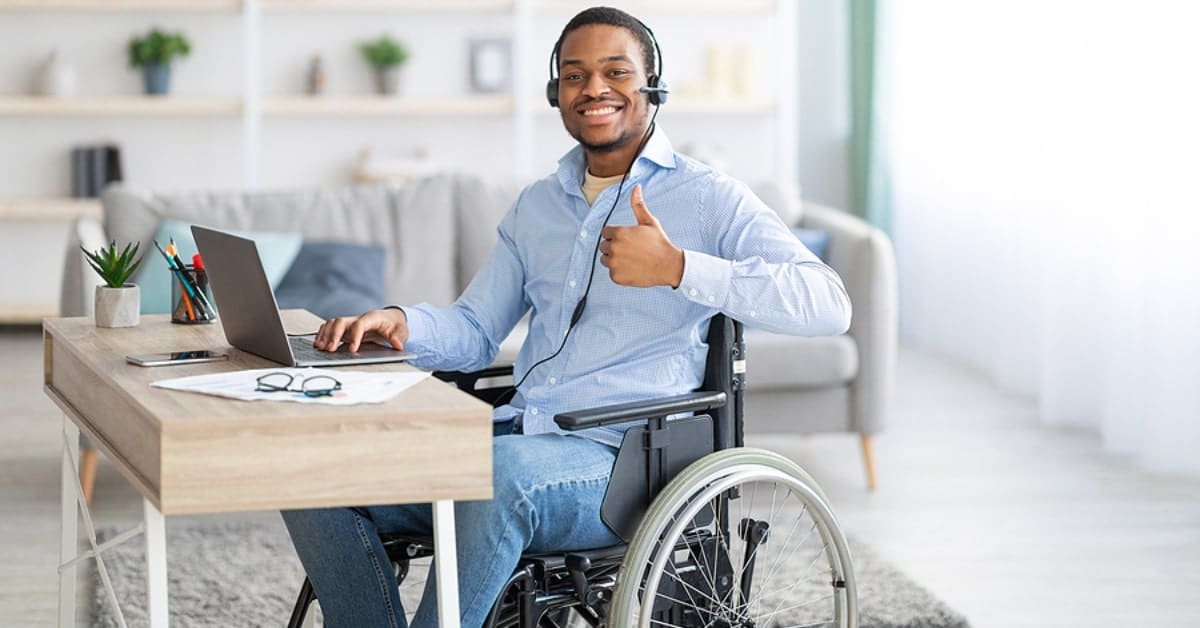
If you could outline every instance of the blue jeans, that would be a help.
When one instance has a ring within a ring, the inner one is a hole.
[[[600,519],[599,512],[616,452],[613,448],[581,437],[547,433],[535,435],[509,434],[493,439],[493,500],[455,502],[455,511],[461,623],[464,628],[481,627],[524,550],[538,552],[563,551],[610,546],[620,541]],[[282,516],[321,606],[328,627],[407,627],[393,572],[378,535],[396,533],[426,535],[432,532],[432,510],[429,504],[398,505],[282,511]],[[412,624],[421,628],[437,626],[436,587],[432,570]]]

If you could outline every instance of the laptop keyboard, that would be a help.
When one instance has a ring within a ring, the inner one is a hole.
[[[300,362],[315,361],[328,361],[345,360],[361,358],[361,354],[353,354],[340,348],[337,352],[328,352],[315,349],[312,345],[313,340],[311,336],[304,337],[290,337],[289,340],[295,359]]]

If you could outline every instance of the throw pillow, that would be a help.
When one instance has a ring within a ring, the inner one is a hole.
[[[276,290],[276,300],[280,309],[304,308],[324,319],[355,315],[384,306],[385,266],[386,252],[383,247],[340,242],[304,242],[294,262]]]
[[[827,262],[826,255],[831,236],[828,231],[816,229],[809,229],[796,227],[791,230],[801,242],[807,248],[815,255],[824,262]]]
[[[171,312],[171,284],[173,279],[165,261],[151,243],[148,250],[144,252],[144,260],[133,280],[141,289],[141,314],[158,314]],[[279,285],[301,248],[302,238],[299,233],[267,232],[250,232],[229,230],[230,232],[255,241],[267,278],[273,288]],[[168,218],[161,222],[153,238],[165,249],[169,241],[173,238],[180,258],[186,264],[191,264],[193,255],[198,252],[190,228],[192,223]]]

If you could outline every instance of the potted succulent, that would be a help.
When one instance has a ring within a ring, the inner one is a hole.
[[[142,67],[145,93],[153,95],[163,95],[169,92],[171,63],[175,57],[186,57],[190,52],[190,42],[181,32],[169,33],[155,27],[144,37],[134,37],[129,44],[129,57],[131,67]]]
[[[106,284],[96,287],[95,296],[95,319],[97,327],[130,327],[138,325],[140,318],[140,291],[138,286],[127,281],[136,272],[142,260],[137,256],[139,243],[128,244],[119,251],[114,240],[107,247],[91,252],[81,248],[89,264]]]
[[[387,35],[382,35],[378,39],[360,44],[360,48],[367,62],[374,68],[377,89],[379,93],[384,95],[395,94],[399,91],[400,77],[400,70],[402,66],[408,59],[408,51],[404,44]]]

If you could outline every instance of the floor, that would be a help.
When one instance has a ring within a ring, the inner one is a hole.
[[[901,351],[896,417],[875,442],[880,487],[873,493],[865,491],[857,439],[843,435],[750,441],[782,451],[805,465],[823,485],[848,532],[870,544],[979,627],[1054,626],[1200,626],[1200,480],[1155,476],[1102,452],[1098,439],[1089,434],[1038,426],[1032,403],[999,393],[982,378],[934,356],[907,349]],[[0,328],[0,527],[0,626],[51,626],[56,618],[61,416],[41,392],[41,338],[37,330]],[[93,515],[98,524],[137,522],[141,512],[140,498],[110,465],[100,464]]]

